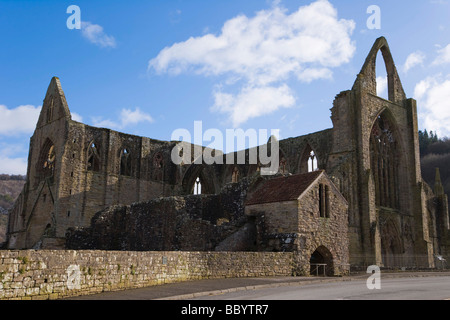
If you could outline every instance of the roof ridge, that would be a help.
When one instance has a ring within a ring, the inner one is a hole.
[[[324,170],[317,170],[317,171],[273,178],[263,181],[254,191],[250,193],[245,205],[261,204],[295,200],[303,194],[309,187],[313,183],[317,180],[319,176],[325,172]]]

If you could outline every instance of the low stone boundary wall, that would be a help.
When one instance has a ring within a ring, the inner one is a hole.
[[[291,253],[259,252],[133,252],[109,251],[32,250],[18,251],[0,251],[0,300],[17,299],[56,299],[73,296],[93,294],[102,292],[144,287],[176,282],[212,278],[276,276],[291,276],[295,268],[295,255]]]

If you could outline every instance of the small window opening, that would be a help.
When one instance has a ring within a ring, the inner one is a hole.
[[[235,167],[232,174],[232,183],[238,183],[239,181],[239,169],[236,167]]]
[[[285,158],[283,156],[280,160],[279,165],[279,172],[283,174],[287,173],[287,162]]]
[[[92,171],[96,172],[100,171],[100,153],[99,146],[95,143],[91,143],[88,153],[88,162],[87,167],[88,171]]]
[[[53,117],[54,101],[53,97],[50,97],[50,101],[47,111],[47,123],[50,123],[52,121]]]
[[[308,172],[313,172],[318,170],[317,157],[314,151],[311,151],[309,155],[308,164]]]
[[[194,193],[192,194],[197,195],[201,195],[202,193],[202,187],[200,179],[200,177],[197,177],[197,178],[194,184]]]
[[[129,150],[125,148],[124,150],[123,148],[121,155],[120,170],[120,174],[124,176],[132,176],[131,158],[131,154]]]
[[[321,218],[329,218],[330,216],[330,202],[329,204],[330,191],[329,186],[326,186],[320,183],[319,188],[319,213]]]

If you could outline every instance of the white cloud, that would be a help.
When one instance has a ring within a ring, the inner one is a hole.
[[[9,109],[4,105],[0,105],[0,135],[12,136],[22,134],[28,134],[33,132],[36,126],[39,116],[41,110],[41,106],[36,107],[31,105],[25,105],[19,106],[14,109]]]
[[[425,54],[419,51],[418,51],[410,54],[407,58],[403,67],[403,71],[406,73],[407,72],[412,68],[418,65],[423,65],[423,63],[426,57]]]
[[[41,110],[41,106],[36,107],[32,105],[22,105],[12,109],[10,109],[4,105],[0,105],[0,137],[3,136],[8,143],[0,142],[0,174],[26,174],[27,170],[27,157],[23,155],[28,153],[28,147],[27,143],[23,143],[22,135],[31,135],[35,130]],[[72,113],[72,118],[77,121],[82,121],[82,117],[75,113]],[[16,136],[17,142],[13,143]]]
[[[71,112],[72,121],[73,120],[79,122],[83,122],[83,120],[82,116],[74,112]]]
[[[445,48],[438,50],[438,57],[433,61],[433,65],[439,65],[446,64],[450,63],[450,44],[445,47]]]
[[[10,136],[14,136],[22,134],[29,134],[33,133],[36,127],[42,107],[40,106],[36,107],[32,105],[22,105],[17,107],[13,109],[8,109],[8,107],[4,105],[0,105],[0,135]],[[79,122],[82,122],[82,117],[78,114],[71,111],[72,119]]]
[[[20,139],[16,140],[18,141],[11,140],[6,143],[1,141],[0,142],[0,174],[18,174],[25,175],[27,171],[27,159],[26,155],[28,152],[28,145]]]
[[[121,130],[131,125],[135,125],[142,122],[146,122],[153,123],[154,119],[148,114],[141,111],[138,107],[134,111],[130,109],[122,109],[119,117],[121,121],[114,121],[109,119],[93,118],[93,122],[94,126]]]
[[[150,123],[154,122],[153,118],[150,115],[143,112],[138,108],[137,108],[133,111],[129,109],[123,109],[121,112],[121,121],[123,126],[126,126],[136,124],[142,122],[150,122]]]
[[[238,104],[253,92],[258,91],[280,95],[280,87],[286,92],[286,81],[293,76],[300,81],[307,83],[315,80],[332,78],[332,68],[336,67],[348,62],[354,56],[355,46],[350,37],[355,27],[354,21],[350,20],[338,19],[337,10],[326,0],[318,0],[290,14],[284,9],[278,6],[279,2],[274,2],[272,8],[260,11],[253,17],[240,15],[225,22],[219,35],[209,34],[198,37],[193,37],[165,48],[154,58],[149,61],[149,70],[153,70],[160,74],[165,73],[176,75],[187,71],[206,76],[225,76],[235,82],[237,78],[242,82],[241,91],[236,94],[215,93],[215,110],[238,108]],[[248,119],[274,111],[283,106],[294,104],[289,98],[289,103],[277,103],[275,99],[269,98],[274,104],[265,103],[259,106],[253,106],[251,111],[242,119]],[[231,121],[236,123],[236,119],[230,111]],[[226,84],[231,80],[223,80]],[[218,100],[226,99],[226,103]],[[260,111],[255,109],[265,109]]]
[[[328,1],[320,0],[302,8],[288,16],[284,10],[278,7],[258,12],[252,19],[242,15],[229,20],[225,23],[219,36],[208,34],[201,37],[191,38],[184,42],[177,43],[162,50],[157,57],[149,61],[149,67],[154,69],[158,72],[167,72],[173,74],[178,74],[190,69],[204,75],[221,75],[231,72],[247,78],[252,82],[263,85],[281,79],[294,72],[300,72],[307,67],[311,69],[318,69],[323,75],[323,69],[338,66],[350,60],[354,53],[355,48],[349,37],[354,28],[354,21],[338,20],[336,11]]]
[[[443,137],[445,136],[450,137],[450,75],[445,78],[441,75],[434,76],[431,76],[418,83],[415,88],[415,96],[418,101],[419,117],[423,123],[422,127],[432,131],[437,132],[439,136]]]
[[[86,39],[92,43],[101,47],[112,47],[112,48],[116,47],[116,42],[115,38],[104,33],[102,26],[89,22],[81,21],[81,30],[82,34]]]
[[[27,158],[11,158],[1,155],[0,156],[1,170],[0,174],[11,174],[18,175],[16,174],[25,175],[27,172]]]
[[[248,87],[243,89],[238,95],[234,95],[218,91],[214,93],[215,103],[212,109],[219,112],[228,114],[233,126],[237,127],[248,120],[253,118],[272,113],[274,111],[280,108],[292,107],[295,103],[295,99],[290,89],[287,85],[283,85],[280,87],[258,87],[254,88]]]
[[[106,120],[99,117],[92,117],[92,121],[94,126],[97,127],[107,128],[116,129],[120,129],[120,124],[111,120],[106,119]]]
[[[427,92],[431,85],[431,82],[434,81],[432,77],[429,77],[425,79],[416,84],[414,92],[414,97],[418,100],[422,100]]]

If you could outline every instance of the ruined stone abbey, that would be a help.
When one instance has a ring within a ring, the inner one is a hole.
[[[447,198],[439,185],[433,186],[434,190],[423,181],[420,166],[416,101],[405,96],[388,44],[384,38],[378,38],[371,50],[352,88],[337,95],[331,109],[332,129],[279,141],[279,170],[275,176],[260,175],[261,166],[257,164],[198,164],[193,161],[176,165],[171,160],[171,151],[181,143],[177,141],[160,141],[90,126],[73,121],[59,79],[55,77],[51,80],[34,134],[31,138],[28,162],[27,181],[10,215],[7,248],[119,250],[136,251],[281,251],[298,253],[299,272],[309,273],[311,266],[325,265],[328,274],[345,273],[350,266],[367,266],[436,268],[436,254],[450,259],[450,236]],[[376,56],[381,50],[388,75],[388,100],[376,95]]]

